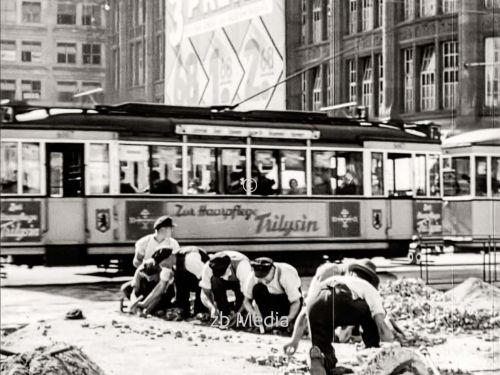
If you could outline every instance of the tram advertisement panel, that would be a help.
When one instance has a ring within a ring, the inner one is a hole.
[[[152,232],[152,224],[156,218],[162,214],[167,213],[172,216],[177,226],[175,230],[175,237],[183,239],[190,238],[205,239],[228,238],[307,238],[328,237],[329,233],[328,220],[328,204],[321,202],[314,203],[294,202],[292,211],[288,203],[274,203],[254,202],[250,203],[236,202],[169,202],[164,205],[165,209],[163,213],[158,211],[162,207],[161,203],[152,201],[140,202],[129,201],[126,208],[127,220],[127,238],[133,240],[145,234]]]
[[[330,228],[332,237],[360,237],[360,202],[344,201],[330,203]]]
[[[414,212],[413,216],[414,228],[417,234],[425,236],[436,235],[442,235],[442,206],[441,202],[432,201],[414,201]]]
[[[238,102],[274,85],[285,76],[285,27],[284,0],[252,0],[218,1],[188,0],[186,1],[166,0],[167,23],[166,38],[166,60],[172,62],[166,65],[165,76],[165,103],[175,105],[228,105]],[[265,92],[245,104],[240,105],[240,109],[285,109],[285,86],[281,85]]]
[[[3,201],[1,205],[1,212],[0,216],[1,228],[1,243],[10,243],[41,242],[41,205],[40,201],[12,201]]]

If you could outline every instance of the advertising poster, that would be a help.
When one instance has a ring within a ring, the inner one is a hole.
[[[275,84],[285,77],[285,23],[284,0],[243,0],[235,1],[167,0],[166,7],[167,18],[166,27],[166,65],[165,104],[194,106],[229,105],[239,102]],[[238,109],[285,109],[285,84],[282,84],[241,105]]]
[[[1,213],[0,217],[1,225],[1,243],[7,243],[32,242],[41,242],[41,205],[40,201],[3,201],[1,205]]]
[[[163,202],[159,201],[127,201],[125,209],[126,221],[126,235],[128,239],[137,240],[143,236],[154,232],[153,226],[156,219],[165,214],[165,206]]]
[[[360,206],[359,202],[339,201],[341,202],[334,202],[330,203],[330,220],[331,236],[336,238],[343,237],[360,237]]]
[[[414,204],[414,228],[416,233],[423,236],[441,235],[443,231],[442,224],[442,206],[441,202],[434,202],[416,201]]]

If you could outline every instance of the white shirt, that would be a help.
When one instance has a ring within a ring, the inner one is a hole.
[[[378,314],[382,314],[385,315],[385,311],[383,307],[383,301],[378,291],[368,282],[363,279],[353,276],[332,276],[321,283],[321,287],[326,286],[333,286],[338,283],[343,283],[351,290],[354,299],[363,299],[367,304],[373,317]]]
[[[239,281],[241,290],[244,291],[246,286],[247,281],[251,273],[251,266],[248,258],[237,252],[231,251],[224,251],[225,254],[230,256],[232,260],[242,258],[235,271],[236,277]],[[209,261],[203,265],[201,280],[199,284],[200,288],[211,290],[211,277],[213,276],[213,272],[209,265]],[[231,266],[229,266],[226,271],[226,272],[221,278],[227,281],[231,275],[233,271]]]
[[[142,263],[143,261],[151,258],[155,251],[161,248],[172,248],[174,253],[175,252],[179,251],[180,247],[178,243],[175,239],[171,238],[167,238],[162,241],[157,241],[154,234],[150,234],[141,238],[136,242],[135,246],[135,250],[136,256]]]
[[[195,275],[199,279],[201,279],[202,273],[203,268],[205,264],[202,261],[201,256],[199,252],[188,252],[185,256],[185,267],[187,271]],[[173,255],[180,253],[177,251],[174,253],[161,263],[162,268],[167,268],[173,270],[176,266],[175,261],[176,263],[176,257]]]
[[[254,272],[251,272],[243,292],[246,297],[251,300],[253,299],[253,288],[259,283],[265,284],[270,294],[286,294],[288,298],[289,302],[293,303],[302,297],[300,290],[301,284],[301,280],[296,269],[292,266],[286,263],[273,263],[276,268],[272,279],[268,282],[255,276]]]

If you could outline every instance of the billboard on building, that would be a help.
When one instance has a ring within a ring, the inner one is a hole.
[[[277,83],[285,77],[285,19],[284,0],[166,0],[166,30],[165,103],[175,105],[228,105],[237,103]],[[285,85],[282,84],[241,105],[238,109],[285,109]]]

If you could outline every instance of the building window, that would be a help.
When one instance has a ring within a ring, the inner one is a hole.
[[[64,81],[64,82],[59,81],[57,84],[58,102],[68,103],[73,101],[73,96],[76,92],[77,90],[77,83],[73,81],[68,82]]]
[[[436,1],[438,0],[427,0],[423,1],[421,0],[420,3],[420,17],[427,17],[436,15]]]
[[[404,20],[412,20],[414,17],[414,11],[415,7],[414,0],[404,0]]]
[[[333,105],[333,99],[332,78],[332,64],[330,61],[323,65],[326,71],[326,79],[327,101],[327,105],[329,106]]]
[[[94,102],[98,103],[102,103],[104,98],[103,99],[103,95],[102,91],[98,92],[85,96],[83,100],[83,104],[94,104]],[[101,83],[97,82],[82,82],[81,89],[84,93],[85,92],[92,90],[101,89],[102,87]]]
[[[120,16],[121,2],[116,2],[114,7],[111,9],[113,9],[112,14],[113,18],[112,29],[113,33],[118,33],[120,28]]]
[[[485,105],[489,107],[496,107],[500,106],[500,37],[496,37],[494,38],[486,38],[485,45],[485,61],[486,65],[485,68]]]
[[[16,14],[17,1],[15,0],[4,0],[0,1],[0,19],[2,24],[7,23],[16,23],[17,19]]]
[[[420,92],[421,98],[420,102],[422,111],[432,110],[436,109],[436,100],[435,79],[436,63],[434,47],[430,46],[425,48],[423,53],[421,66],[420,73],[420,82],[421,88]]]
[[[442,13],[455,13],[457,10],[457,1],[455,0],[442,0]]]
[[[97,4],[83,4],[82,11],[82,25],[93,26],[101,26],[101,6]]]
[[[16,81],[14,80],[6,80],[2,79],[0,82],[0,99],[4,100],[8,100],[12,101],[15,100],[16,86]]]
[[[456,107],[458,97],[457,93],[458,85],[458,43],[454,41],[443,43],[442,47],[443,75],[442,84],[443,82],[443,109],[452,109]]]
[[[22,45],[21,56],[21,61],[24,62],[28,62],[39,63],[41,60],[41,42],[22,41]]]
[[[362,0],[362,29],[363,31],[370,30],[373,28],[373,0]]]
[[[380,111],[383,107],[384,99],[384,87],[383,82],[384,74],[383,59],[383,55],[379,53],[378,58],[378,99],[379,113],[380,115]]]
[[[35,80],[22,80],[21,84],[22,94],[22,99],[25,100],[39,100],[41,97],[41,81]]]
[[[130,47],[131,49],[130,53],[131,65],[131,73],[132,81],[131,79],[132,86],[136,86],[144,84],[144,56],[143,45],[142,41],[138,41],[140,42],[131,43]]]
[[[373,90],[373,75],[372,58],[366,58],[364,62],[363,70],[362,93],[362,105],[368,107],[368,110],[370,110],[372,106]]]
[[[354,60],[348,60],[347,65],[348,65],[349,87],[349,101],[352,102],[357,102],[357,76],[356,61]]]
[[[39,2],[29,2],[23,1],[22,4],[22,19],[23,23],[40,23],[41,21],[41,3]]]
[[[57,63],[62,64],[75,64],[76,62],[76,48],[77,48],[75,43],[57,43]]]
[[[7,62],[11,62],[16,61],[16,42],[11,40],[1,40],[1,46],[0,50],[1,56],[1,61]]]
[[[57,6],[57,24],[69,25],[73,25],[76,24],[76,3],[66,2],[62,3],[58,3]]]
[[[118,90],[120,86],[120,65],[119,50],[115,47],[112,51],[112,60],[113,58],[112,64],[113,68],[112,69],[112,78],[113,86],[115,90]]]
[[[301,76],[301,85],[302,93],[301,98],[302,110],[304,111],[308,109],[307,100],[307,73],[302,73]]]
[[[313,5],[313,43],[317,43],[322,41],[322,0],[314,0]]]
[[[378,21],[377,26],[380,27],[383,25],[383,0],[378,0]]]
[[[357,33],[358,29],[357,10],[357,1],[359,0],[350,0],[349,5],[349,33],[352,34]]]
[[[404,53],[404,112],[414,112],[414,64],[413,49],[409,48],[404,50],[403,55]]]
[[[144,0],[131,0],[133,1],[132,8],[133,13],[132,14],[133,19],[133,23],[135,26],[142,25],[144,22],[144,18],[145,14],[144,9]]]
[[[315,111],[319,111],[322,106],[322,72],[320,67],[316,68],[313,90],[313,110]]]
[[[301,0],[301,7],[302,11],[301,16],[301,44],[305,45],[307,42],[307,0]]]
[[[101,45],[99,44],[83,44],[82,47],[82,60],[84,65],[100,65],[101,63]]]
[[[164,78],[164,69],[165,71],[164,62],[164,35],[162,34],[158,34],[156,35],[155,44],[155,48],[156,54],[155,52],[156,60],[155,79],[158,80],[163,80]]]
[[[327,38],[329,38],[332,34],[333,36],[333,22],[332,5],[332,1],[334,0],[327,0]]]

